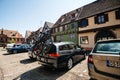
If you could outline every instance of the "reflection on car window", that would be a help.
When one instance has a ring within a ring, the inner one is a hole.
[[[61,45],[63,46],[59,46],[59,50],[61,51],[62,50],[69,50],[69,49],[68,45]]]
[[[72,44],[70,44],[69,47],[70,50],[75,49],[76,49],[76,45]]]
[[[109,43],[99,43],[97,44],[95,49],[94,52],[97,53],[103,53],[110,54],[108,53],[113,54],[119,54],[120,52],[120,42],[111,42]]]

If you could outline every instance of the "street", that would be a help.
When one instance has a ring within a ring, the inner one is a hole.
[[[82,61],[75,65],[72,69],[68,71],[69,70],[61,69],[55,70],[47,67],[41,66],[38,62],[34,60],[30,60],[26,51],[26,53],[9,54],[8,54],[5,49],[0,48],[0,70],[1,68],[0,73],[0,80],[3,80],[4,77],[4,80],[89,80],[90,77],[88,76],[87,63],[87,56],[86,59]]]

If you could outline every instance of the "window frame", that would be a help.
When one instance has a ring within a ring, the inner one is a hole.
[[[81,36],[80,39],[80,44],[89,44],[89,40],[88,36]],[[86,43],[85,41],[83,42],[81,41],[84,39],[88,40],[87,41]]]
[[[87,18],[83,18],[85,19],[80,19],[82,20],[78,21],[78,26],[82,28],[86,27],[90,24],[88,24],[88,19]],[[84,23],[84,24],[83,25],[83,23]]]
[[[93,18],[96,18],[94,20],[95,24],[102,24],[107,22],[108,20],[108,14],[100,13],[102,14],[99,14]]]

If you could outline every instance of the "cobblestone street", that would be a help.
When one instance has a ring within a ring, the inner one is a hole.
[[[0,77],[1,79],[0,80],[4,80],[2,78],[3,75],[4,79],[5,80],[89,80],[88,72],[87,67],[87,59],[83,61],[82,61],[76,65],[70,70],[68,71],[64,69],[54,70],[53,69],[44,67],[38,64],[37,61],[33,60],[30,60],[27,53],[10,54],[8,54],[5,50],[1,49],[0,50]],[[1,74],[1,73],[1,69],[4,74],[5,75]]]

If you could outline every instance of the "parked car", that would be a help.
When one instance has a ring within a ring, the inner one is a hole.
[[[90,54],[88,58],[88,68],[89,74],[91,78],[91,79],[106,80],[120,80],[120,40],[109,40],[105,41],[101,41],[97,42],[97,43],[94,48]]]
[[[37,51],[35,50],[37,50],[33,44],[30,49],[28,51],[28,55],[30,59],[37,59]]]
[[[10,53],[16,53],[25,52],[29,51],[27,50],[30,49],[30,45],[28,44],[21,44],[21,45],[11,48],[7,49],[7,52]]]
[[[86,55],[85,57],[85,50],[82,48],[76,45],[75,43],[71,42],[58,42],[60,43],[55,43],[51,44],[51,46],[48,52],[47,53],[43,53],[42,55],[42,53],[37,57],[38,61],[38,63],[42,64],[43,65],[49,66],[54,68],[58,68],[67,67],[65,68],[70,69],[72,68],[74,63],[78,62],[83,59],[85,59]],[[46,52],[46,47],[45,50]]]
[[[7,50],[10,48],[16,47],[21,45],[21,44],[9,43],[11,44],[7,44],[6,49]]]

